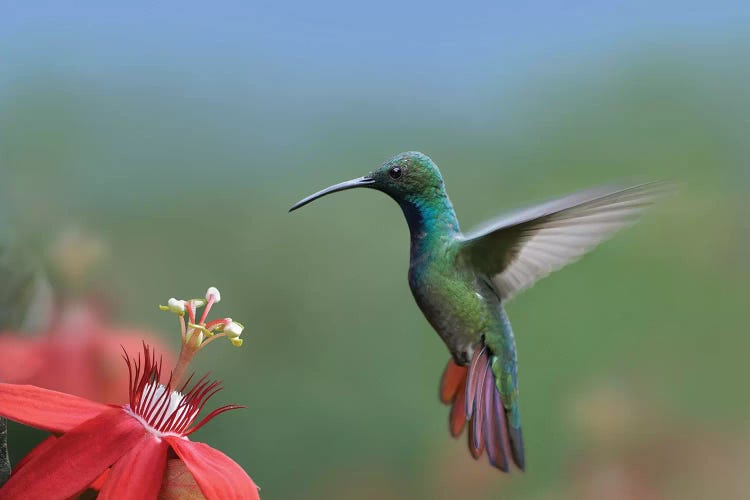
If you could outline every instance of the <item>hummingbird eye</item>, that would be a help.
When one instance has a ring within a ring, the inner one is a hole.
[[[389,171],[389,176],[394,179],[399,179],[402,175],[402,169],[399,167],[392,167]]]

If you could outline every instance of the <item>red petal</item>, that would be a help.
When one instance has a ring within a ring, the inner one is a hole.
[[[89,486],[89,488],[100,491],[108,478],[112,468],[108,468],[102,472]]]
[[[109,406],[72,395],[28,385],[20,385],[0,383],[0,415],[12,420],[37,428],[54,432],[65,432],[102,413],[111,409]]]
[[[212,448],[206,444],[193,442],[183,438],[165,437],[175,452],[183,461],[195,479],[207,499],[220,499],[224,500],[235,499],[242,499],[259,500],[258,488],[249,476],[238,464],[221,452]]]
[[[119,408],[112,408],[87,421],[61,436],[48,450],[27,463],[22,469],[11,475],[10,479],[0,490],[0,499],[15,498],[34,499],[67,498],[75,495],[87,487],[108,467],[114,463],[140,441],[146,431],[142,425]]]
[[[128,453],[114,464],[98,498],[103,500],[114,499],[132,499],[136,500],[156,497],[160,490],[166,464],[169,445],[164,440],[147,433]]]
[[[13,473],[17,473],[22,467],[48,450],[58,439],[56,436],[52,435],[43,441],[17,463],[13,470]],[[89,485],[88,487],[99,491],[107,478],[110,470],[106,469],[96,480]]]

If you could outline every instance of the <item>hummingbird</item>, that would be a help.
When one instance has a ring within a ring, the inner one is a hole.
[[[395,156],[367,175],[331,186],[301,200],[291,207],[290,212],[328,194],[355,188],[371,188],[387,194],[401,207],[410,231],[410,256],[408,282],[415,300],[427,320],[446,345],[451,355],[442,376],[439,391],[440,401],[450,406],[449,431],[457,438],[467,426],[469,451],[476,460],[485,452],[491,465],[507,473],[513,465],[523,471],[526,464],[521,424],[516,344],[505,306],[507,302],[545,276],[576,260],[621,228],[630,224],[665,191],[666,183],[656,182],[628,187],[614,186],[589,189],[500,217],[467,234],[461,232],[456,214],[447,193],[440,170],[428,156],[419,152],[406,152]]]

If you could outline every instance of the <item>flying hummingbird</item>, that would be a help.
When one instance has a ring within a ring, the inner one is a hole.
[[[512,461],[521,471],[526,467],[520,415],[516,347],[510,322],[504,308],[505,303],[543,277],[575,260],[621,228],[629,224],[666,189],[666,184],[658,182],[630,187],[604,187],[583,191],[502,217],[469,234],[462,233],[438,167],[428,156],[418,152],[406,152],[396,156],[365,176],[331,186],[295,203],[290,212],[328,194],[361,186],[382,191],[396,201],[402,209],[410,230],[410,261],[408,281],[415,300],[426,318],[448,347],[451,355],[442,377],[439,394],[443,403],[452,405],[448,422],[453,437],[459,436],[468,420],[468,447],[474,458],[479,458],[485,449],[492,465],[507,473]]]

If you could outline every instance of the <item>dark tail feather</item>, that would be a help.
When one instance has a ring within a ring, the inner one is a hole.
[[[525,470],[525,456],[522,432],[521,428],[515,428],[509,425],[508,428],[511,447],[514,461],[520,470]]]
[[[469,367],[466,379],[466,391],[467,395],[466,402],[466,414],[468,418],[472,417],[474,409],[474,404],[477,393],[478,384],[483,381],[483,374],[488,361],[486,348],[484,346],[480,349],[475,350],[472,360]]]
[[[474,459],[479,459],[481,456],[484,450],[485,443],[483,439],[476,440],[474,436],[474,426],[471,424],[468,428],[469,435],[468,442],[468,447],[471,454]]]
[[[467,380],[467,406],[472,408],[471,414],[467,414],[471,420],[471,426],[473,431],[471,436],[469,446],[478,449],[484,446],[485,439],[484,418],[484,392],[485,378],[484,373],[489,367],[486,356],[480,356],[480,361],[475,367],[474,388],[471,393],[475,395],[474,401],[468,401],[469,394],[468,385],[472,380],[472,368],[470,368]]]
[[[495,386],[494,377],[491,370],[489,368],[486,373],[485,392],[486,403],[483,409],[485,413],[485,424],[487,431],[487,447],[489,461],[492,465],[505,472],[509,472],[509,460],[511,453],[508,437],[507,424],[505,413],[499,393]]]

